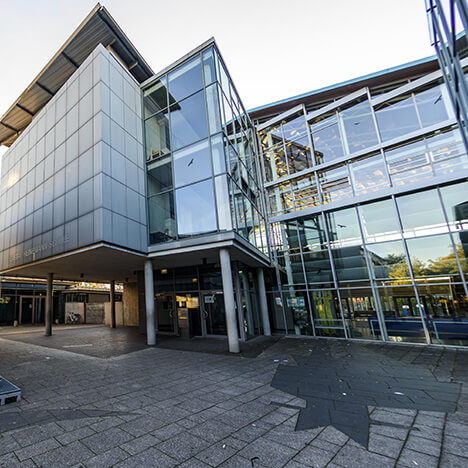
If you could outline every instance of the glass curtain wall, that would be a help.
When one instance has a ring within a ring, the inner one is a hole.
[[[468,262],[468,180],[458,183],[410,194],[406,194],[348,208],[306,216],[297,220],[274,223],[271,244],[274,258],[277,263],[281,292],[273,284],[269,294],[275,317],[272,321],[274,328],[296,334],[323,336],[337,336],[380,340],[386,336],[393,341],[425,342],[427,335],[432,343],[451,344],[468,344],[468,309],[467,294]],[[280,317],[275,304],[282,304],[285,317]]]
[[[215,46],[211,46],[200,52],[151,83],[144,91],[143,103],[145,119],[145,146],[147,165],[147,186],[149,229],[149,244],[157,244],[213,232],[234,230],[259,249],[268,254],[268,246],[266,241],[263,197],[260,188],[255,132]]]
[[[310,118],[304,109],[262,129],[259,133],[263,154],[262,158],[269,213],[274,216],[290,213],[321,205],[355,199],[368,199],[375,194],[418,182],[430,181],[440,177],[447,177],[468,168],[468,158],[461,134],[453,124],[454,115],[451,110],[445,85],[436,80],[405,94],[398,94],[374,106],[366,96],[318,116],[314,113]],[[423,129],[438,128],[437,130],[424,134]],[[419,132],[420,136],[414,137],[414,132]]]

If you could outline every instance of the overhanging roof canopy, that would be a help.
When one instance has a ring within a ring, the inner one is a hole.
[[[0,119],[0,145],[10,146],[29,124],[37,113],[42,109],[97,46],[101,44],[105,47],[111,46],[115,52],[138,82],[141,83],[151,77],[154,73],[106,9],[98,3],[60,49],[15,102]]]

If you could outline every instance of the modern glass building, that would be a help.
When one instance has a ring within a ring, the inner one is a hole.
[[[246,111],[213,38],[157,74],[152,71],[106,10],[98,5],[51,61],[0,120],[0,142],[11,147],[2,160],[0,203],[0,274],[48,278],[51,292],[52,277],[63,280],[123,282],[123,305],[153,345],[156,333],[186,337],[227,335],[231,352],[239,351],[239,342],[259,335],[280,334],[457,345],[468,345],[468,155],[451,96],[435,56]],[[52,312],[51,299],[45,316]]]

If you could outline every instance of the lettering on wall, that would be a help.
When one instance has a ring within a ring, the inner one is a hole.
[[[34,261],[37,253],[49,250],[53,248],[62,244],[66,244],[70,239],[69,233],[67,234],[61,239],[57,239],[51,240],[45,243],[29,248],[22,252],[19,252],[9,258],[10,263],[13,263],[22,258],[26,259],[32,256]]]

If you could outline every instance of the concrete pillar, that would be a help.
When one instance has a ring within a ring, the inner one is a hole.
[[[145,292],[146,314],[147,336],[147,345],[156,345],[155,317],[154,290],[153,270],[152,261],[148,259],[145,262],[144,268],[145,282]]]
[[[53,273],[48,273],[47,278],[46,299],[45,322],[45,336],[52,336],[53,307]]]
[[[220,257],[221,268],[223,287],[223,291],[225,307],[226,320],[228,337],[229,351],[233,353],[238,353],[240,350],[236,316],[234,295],[231,265],[230,258],[230,254],[227,248],[221,248],[219,253]]]
[[[244,268],[241,275],[244,293],[245,295],[245,299],[247,318],[246,316],[247,322],[248,333],[251,335],[255,335],[255,327],[253,317],[253,310],[250,293],[248,275]]]
[[[236,302],[238,318],[239,325],[240,337],[241,341],[246,341],[245,324],[245,320],[242,299],[242,291],[240,278],[239,271],[239,264],[240,263],[236,262],[234,270],[234,285]]]
[[[111,279],[110,284],[110,320],[110,327],[112,328],[116,328],[116,322],[115,301],[115,281]]]
[[[267,301],[264,277],[263,268],[259,267],[257,270],[258,298],[262,320],[263,327],[263,331],[265,336],[271,336],[271,332]]]

